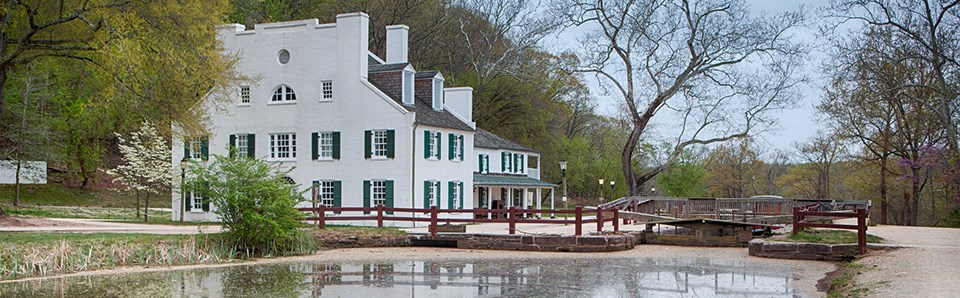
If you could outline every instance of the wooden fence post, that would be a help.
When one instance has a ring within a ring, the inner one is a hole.
[[[575,211],[575,235],[578,236],[582,235],[582,206],[576,206]]]
[[[867,227],[866,222],[866,209],[857,209],[856,213],[858,222],[858,251],[859,255],[865,255],[866,241],[867,243],[866,236]]]
[[[598,233],[602,232],[603,224],[603,208],[599,206],[598,206],[596,210],[597,214],[596,216],[597,222],[597,231]]]
[[[325,229],[325,205],[321,204],[318,207],[317,225],[319,229]]]
[[[377,207],[377,212],[378,228],[383,228],[383,206],[382,204],[378,204]]]
[[[516,206],[511,206],[509,210],[509,234],[513,235],[516,231]]]
[[[793,211],[792,230],[792,235],[797,235],[800,229],[799,222],[799,215],[800,211],[799,207],[794,207]]]
[[[613,224],[614,232],[618,232],[619,230],[619,210],[617,209],[613,209]]]
[[[431,206],[430,210],[431,214],[431,222],[430,227],[431,237],[436,237],[437,231],[438,210],[437,206]]]

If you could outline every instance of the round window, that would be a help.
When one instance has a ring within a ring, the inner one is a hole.
[[[290,53],[285,49],[281,49],[283,50],[280,50],[278,57],[280,63],[282,64],[286,64],[289,62],[290,58]]]

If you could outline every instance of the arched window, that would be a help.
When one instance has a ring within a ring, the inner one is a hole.
[[[296,101],[296,96],[293,90],[289,86],[285,85],[280,85],[274,90],[271,101],[271,102]]]
[[[294,180],[291,177],[285,176],[281,178],[285,183],[290,184],[296,184]]]

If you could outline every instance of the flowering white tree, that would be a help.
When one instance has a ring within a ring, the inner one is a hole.
[[[143,220],[147,221],[147,210],[149,206],[149,199],[151,194],[160,194],[167,191],[172,182],[173,176],[173,168],[169,160],[170,150],[166,139],[159,135],[156,128],[148,121],[144,121],[139,130],[130,134],[129,139],[117,134],[119,147],[124,163],[109,171],[110,175],[116,177],[114,181],[121,183],[126,191],[135,191],[137,199],[137,215],[139,218],[139,204],[142,197],[145,203]]]

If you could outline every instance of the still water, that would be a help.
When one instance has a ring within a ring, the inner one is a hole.
[[[794,292],[787,284],[794,278],[787,272],[757,268],[727,260],[721,261],[706,258],[682,259],[656,258],[621,258],[595,259],[495,259],[469,260],[336,262],[294,262],[246,265],[201,269],[53,278],[26,282],[0,284],[0,297],[794,297]]]

